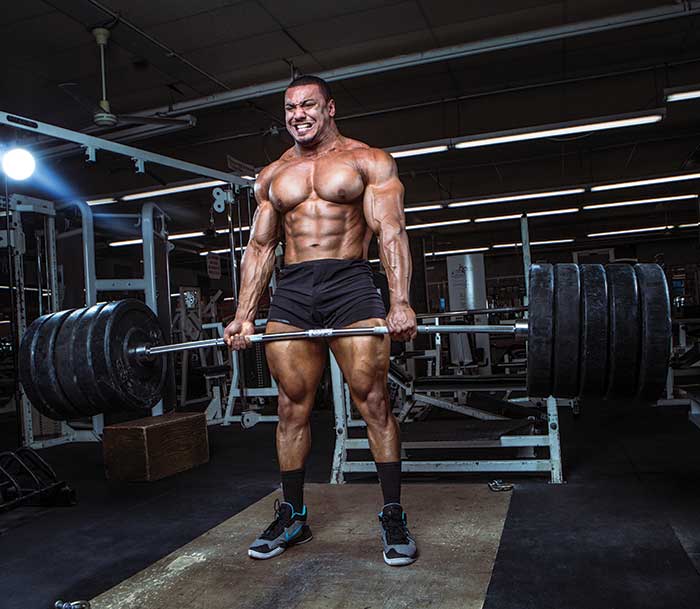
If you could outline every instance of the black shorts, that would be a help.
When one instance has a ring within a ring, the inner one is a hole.
[[[302,329],[331,328],[341,328],[365,319],[386,317],[386,309],[373,279],[370,263],[366,260],[321,259],[288,265],[282,269],[268,315],[268,320],[288,324]]]

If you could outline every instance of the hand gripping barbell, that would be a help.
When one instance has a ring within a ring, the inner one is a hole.
[[[420,325],[417,331],[422,334],[451,333],[477,333],[526,335],[528,343],[527,388],[530,396],[657,399],[665,386],[670,350],[671,328],[669,294],[663,270],[656,264],[625,265],[534,264],[530,267],[529,320],[505,325]],[[20,350],[20,377],[27,397],[40,412],[56,420],[70,420],[109,411],[129,409],[145,412],[160,400],[167,370],[166,353],[225,345],[221,338],[167,345],[155,314],[139,300],[127,299],[49,314],[36,319],[24,334]],[[388,328],[381,327],[321,329],[249,336],[252,343],[286,340],[314,339],[388,334]]]

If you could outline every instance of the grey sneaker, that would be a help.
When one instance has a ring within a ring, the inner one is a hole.
[[[417,546],[407,527],[407,517],[400,504],[386,504],[379,516],[383,546],[383,559],[390,566],[402,566],[410,564],[416,560],[417,554]]]
[[[294,512],[293,506],[289,503],[275,500],[275,512],[276,518],[250,546],[247,553],[253,559],[268,559],[278,555],[285,551],[288,547],[305,543],[313,538],[309,527],[306,523],[307,515],[306,505],[301,513]]]

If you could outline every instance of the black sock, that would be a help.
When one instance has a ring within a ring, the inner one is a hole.
[[[396,462],[376,463],[376,465],[384,500],[384,505],[391,503],[395,503],[400,504],[401,480],[401,461]]]
[[[292,505],[295,512],[301,513],[304,507],[303,496],[303,488],[304,482],[305,468],[295,470],[281,471],[281,478],[284,501]]]

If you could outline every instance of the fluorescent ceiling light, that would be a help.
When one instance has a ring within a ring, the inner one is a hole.
[[[545,240],[541,241],[536,241],[530,242],[531,247],[532,246],[548,245],[568,243],[574,242],[574,238],[564,238],[566,239]]]
[[[225,301],[231,301],[235,300],[235,297],[231,296],[233,297],[226,297],[222,300]]]
[[[0,320],[0,324],[9,324],[12,322],[9,320]]]
[[[378,258],[374,259],[370,259],[369,262],[372,263],[379,263],[380,261],[380,259]]]
[[[230,248],[221,248],[221,249],[205,251],[199,253],[200,256],[205,256],[209,254],[215,254],[230,253]],[[241,251],[246,249],[243,247],[235,247],[236,251]]]
[[[415,207],[405,207],[403,212],[407,213],[418,212],[422,211],[439,210],[444,206],[437,204],[432,205],[426,205]]]
[[[409,225],[406,228],[406,230],[412,230],[421,229],[440,226],[444,226],[458,224],[464,224],[472,222],[470,219],[458,219],[460,220],[455,220],[429,223]]]
[[[700,98],[700,85],[689,85],[691,86],[668,89],[665,90],[665,98],[666,102],[677,102]]]
[[[588,210],[636,205],[657,203],[693,199],[697,199],[699,195],[681,195],[677,196],[659,197],[653,198],[632,200],[609,203],[587,205],[583,207],[584,210]]]
[[[227,182],[220,180],[212,180],[210,181],[200,182],[192,184],[178,186],[160,189],[137,193],[130,194],[122,196],[120,200],[129,201],[159,196],[202,189],[227,184]]]
[[[200,237],[204,236],[204,231],[196,231],[194,232],[171,234],[168,235],[168,240],[172,240],[183,239],[187,238]]]
[[[564,208],[566,209],[544,211],[513,214],[499,216],[478,218],[474,220],[476,223],[518,219],[522,218],[523,216],[532,217],[567,214],[579,212],[579,208]]]
[[[560,126],[549,126],[542,128],[521,129],[502,132],[498,134],[487,134],[467,137],[455,144],[455,148],[460,149],[470,148],[546,138],[613,129],[630,127],[656,123],[663,119],[663,113],[657,113],[631,117],[601,120],[589,119],[561,124]]]
[[[618,235],[638,233],[665,230],[671,229],[674,227],[671,225],[665,226],[650,227],[646,228],[628,229],[622,230],[588,234],[587,237],[600,237]]]
[[[577,213],[579,210],[579,208],[563,208],[563,209],[543,211],[529,212],[525,215],[528,217],[537,217],[555,215],[560,215],[564,214]]]
[[[618,189],[644,186],[674,182],[692,180],[700,178],[700,173],[694,173],[690,174],[683,174],[672,176],[639,180],[609,184],[594,186],[590,190],[594,192]]]
[[[460,201],[449,203],[447,207],[456,208],[477,205],[519,201],[562,196],[567,196],[577,194],[581,194],[585,192],[585,188],[573,188],[571,189],[560,190],[514,195],[504,195],[493,197],[464,201]]]
[[[142,239],[130,239],[132,240],[128,240],[111,242],[109,244],[110,247],[119,247],[132,245],[141,244],[143,243]]]
[[[178,233],[168,234],[168,240],[176,240],[180,239],[204,237],[205,235],[204,231],[196,231],[192,232]],[[129,240],[110,242],[108,246],[117,247],[141,244],[143,243],[142,239],[133,239]],[[215,230],[217,234],[228,234],[229,230],[228,228],[223,228]],[[250,226],[243,226],[242,230],[248,231]],[[238,231],[236,227],[235,231]]]
[[[230,229],[226,228],[222,228],[220,229],[216,229],[216,233],[219,234],[228,234]],[[241,229],[242,230],[246,231],[250,229],[250,226],[242,226]],[[235,225],[233,229],[234,233],[238,231],[240,229],[237,227]]]
[[[24,286],[24,291],[31,291],[38,292],[39,288],[34,287],[30,287]],[[10,289],[10,285],[0,285],[0,289]],[[46,289],[43,289],[43,293],[44,295],[48,295],[50,294],[50,290]],[[16,286],[11,289],[16,290]]]
[[[117,202],[116,198],[108,197],[106,198],[102,198],[90,200],[85,201],[88,205],[93,206],[106,204],[113,203]]]
[[[426,253],[426,256],[435,256],[455,254],[469,253],[473,253],[486,251],[490,248],[486,247],[480,247],[476,248],[460,249],[441,251],[434,252]]]
[[[518,219],[522,218],[524,214],[518,213],[519,214],[514,214],[499,216],[478,218],[474,220],[476,223],[498,221],[507,220]]]
[[[253,182],[256,178],[256,176],[244,175],[241,176],[241,178],[249,180],[253,180]]]
[[[430,154],[447,151],[449,146],[445,145],[438,145],[436,146],[431,146],[416,148],[402,150],[390,151],[389,154],[395,158],[402,158],[406,157]]]
[[[675,93],[667,95],[666,100],[668,102],[677,102],[682,101],[699,98],[700,96],[700,90],[696,90],[679,93]]]
[[[566,238],[564,239],[546,240],[540,241],[536,241],[530,242],[530,246],[550,245],[557,244],[569,243],[574,242],[574,238]],[[495,249],[506,248],[519,247],[523,246],[521,242],[516,243],[512,243],[498,244],[491,246]]]
[[[700,226],[700,222],[696,222],[694,223],[682,224],[677,227],[679,228],[692,228]]]

